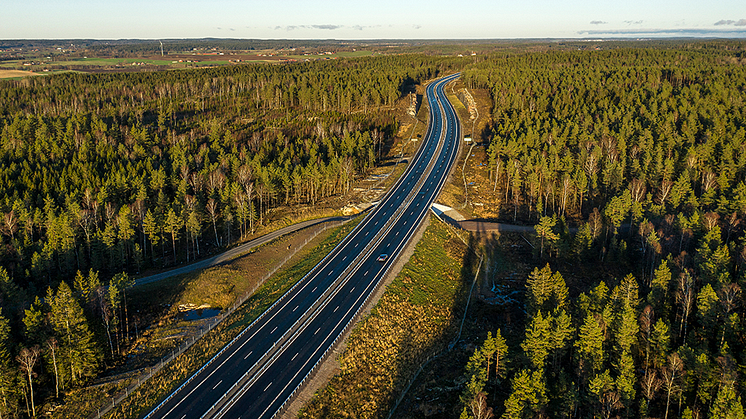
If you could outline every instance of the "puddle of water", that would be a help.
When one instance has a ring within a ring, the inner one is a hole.
[[[182,319],[188,321],[199,320],[208,318],[216,316],[220,313],[220,309],[194,309],[196,310],[191,310],[181,313]]]

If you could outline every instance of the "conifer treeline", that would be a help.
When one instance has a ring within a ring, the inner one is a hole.
[[[225,67],[206,70],[107,75],[65,75],[4,83],[0,95],[0,207],[4,248],[0,260],[19,285],[31,280],[45,286],[52,280],[70,278],[77,272],[92,268],[109,276],[124,269],[134,272],[147,265],[160,266],[198,256],[206,246],[223,246],[253,230],[273,206],[291,204],[314,204],[318,199],[348,191],[354,178],[372,166],[398,126],[393,117],[377,110],[396,101],[404,84],[426,79],[453,65],[450,61],[415,57],[383,57],[366,59],[276,66],[260,65]]]
[[[746,250],[744,233],[746,210],[746,78],[742,42],[737,50],[638,49],[497,56],[464,70],[465,83],[491,91],[494,121],[488,151],[491,174],[489,188],[496,191],[503,217],[536,224],[538,260],[548,253],[558,272],[548,266],[534,270],[527,280],[525,331],[508,334],[504,328],[488,338],[469,361],[462,417],[532,418],[536,417],[607,418],[613,417],[744,418],[742,366],[746,363],[745,304],[744,298]],[[600,275],[568,288],[561,272]],[[570,221],[579,225],[579,233],[570,236],[567,227]]]
[[[32,415],[42,399],[50,400],[98,374],[104,358],[116,360],[125,352],[131,337],[126,305],[127,276],[149,266],[159,267],[190,260],[249,235],[266,220],[268,212],[281,205],[313,205],[322,198],[349,191],[354,179],[375,165],[398,126],[391,108],[407,86],[457,68],[460,60],[406,56],[396,56],[283,65],[252,65],[153,73],[69,74],[0,83],[0,359],[0,417]]]

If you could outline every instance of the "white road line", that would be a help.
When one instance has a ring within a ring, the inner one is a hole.
[[[270,333],[270,334],[274,333],[277,329],[277,326],[275,326],[271,332]]]
[[[296,311],[299,306],[298,304],[292,311],[292,312]]]
[[[314,287],[312,291],[311,290],[312,293],[315,292],[318,287]]]
[[[318,333],[320,330],[320,326],[314,333],[314,335]]]
[[[299,353],[297,353],[291,358],[291,362],[292,361],[297,357]]]
[[[175,409],[195,391],[207,380],[227,362],[232,356],[236,352],[234,352],[229,356],[219,365],[206,377],[185,396],[186,397],[181,398],[179,402],[163,416],[164,418],[167,416]],[[237,349],[241,350],[240,349],[243,345]]]
[[[221,380],[213,387],[213,391],[214,390],[221,384],[223,380]]]
[[[254,351],[250,351],[244,358],[245,359],[247,359],[253,352]]]
[[[266,392],[266,391],[272,384],[272,382],[270,382],[265,388],[263,391]]]

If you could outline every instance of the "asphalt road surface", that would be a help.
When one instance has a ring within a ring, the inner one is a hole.
[[[134,285],[140,285],[154,282],[174,276],[218,265],[234,259],[248,252],[254,248],[267,243],[275,239],[290,233],[309,227],[327,222],[337,222],[346,221],[352,217],[333,216],[317,219],[308,220],[288,226],[266,234],[248,242],[235,247],[215,256],[181,267],[164,272],[136,279]]]
[[[442,188],[455,161],[461,136],[460,126],[455,111],[447,100],[444,89],[446,83],[459,77],[455,74],[437,80],[426,87],[426,95],[430,104],[429,124],[421,146],[406,171],[384,198],[348,236],[319,264],[221,351],[148,414],[146,418],[190,419],[203,418],[271,418],[277,415],[331,350],[365,305],[423,220],[432,203]]]

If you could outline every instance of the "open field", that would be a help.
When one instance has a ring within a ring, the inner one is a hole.
[[[287,51],[276,51],[268,50],[264,51],[212,53],[187,52],[167,54],[165,56],[153,55],[126,58],[120,57],[89,56],[75,57],[64,55],[47,56],[43,54],[39,56],[0,62],[0,78],[20,78],[32,75],[40,75],[42,71],[48,74],[62,70],[72,70],[88,72],[152,71],[254,63],[273,63],[293,61],[322,60],[341,58],[352,58],[374,55],[373,51],[354,51],[324,52],[300,54],[287,54]]]
[[[0,66],[0,79],[11,78],[18,78],[30,76],[35,76],[40,74],[38,74],[30,71],[14,70],[2,69]]]

